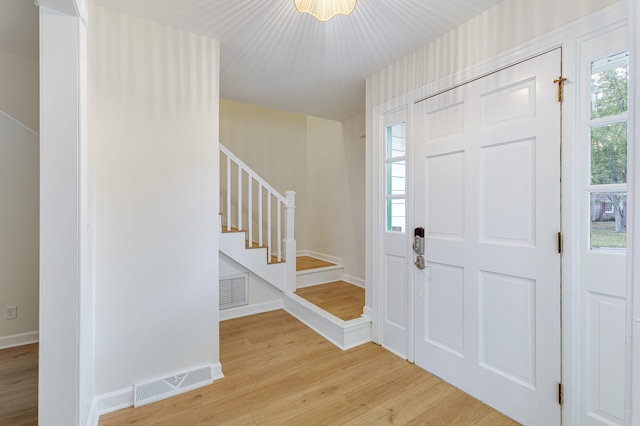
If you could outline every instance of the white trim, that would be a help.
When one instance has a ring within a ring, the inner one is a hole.
[[[97,398],[94,397],[88,415],[87,422],[87,426],[98,426],[99,422],[99,418],[100,416],[97,410]]]
[[[350,284],[357,286],[361,288],[365,288],[365,280],[360,278],[345,274],[343,274],[342,277],[342,281],[344,281]]]
[[[94,400],[95,409],[99,416],[133,406],[134,402],[134,390],[133,386],[129,387],[96,396]]]
[[[283,302],[281,298],[277,300],[252,304],[221,310],[219,312],[219,321],[223,321],[262,313],[268,312],[280,309],[283,309]]]
[[[322,260],[328,262],[332,263],[338,266],[343,266],[343,262],[341,258],[309,250],[300,250],[295,253],[297,257],[303,256],[307,256]]]
[[[11,121],[23,128],[34,135],[39,138],[39,133],[38,133],[22,122],[6,112],[4,110],[0,109],[0,114],[4,115],[6,117]]]
[[[366,305],[363,309],[363,317],[371,319],[373,314],[373,311],[371,307],[367,306]]]
[[[216,362],[211,364],[212,377],[213,381],[221,379],[225,377],[222,370],[222,366],[220,362]]]
[[[343,350],[347,350],[371,341],[371,318],[363,316],[349,321],[344,321],[325,311],[302,298],[292,293],[283,294],[284,305],[284,309],[290,314],[309,327],[339,348]]]
[[[38,343],[39,341],[39,331],[34,331],[32,332],[23,333],[1,337],[0,338],[0,350],[29,344]]]
[[[628,203],[632,216],[627,225],[627,243],[628,247],[627,266],[627,355],[626,368],[629,384],[625,390],[626,396],[626,425],[640,425],[640,358],[640,272],[636,270],[635,266],[640,264],[640,253],[638,249],[640,242],[640,208],[640,174],[637,170],[640,166],[640,150],[635,143],[628,143]],[[640,78],[640,2],[636,0],[630,0],[628,8],[629,42],[630,62],[629,67],[631,71],[629,87],[629,96],[628,141],[637,141],[640,137],[640,121],[637,116],[640,106],[640,86],[638,82]]]

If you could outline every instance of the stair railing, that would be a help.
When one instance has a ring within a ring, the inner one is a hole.
[[[269,260],[275,258],[279,262],[285,261],[289,258],[295,260],[296,248],[294,233],[295,191],[288,191],[283,195],[277,191],[228,149],[224,145],[219,144],[221,154],[221,171],[223,165],[227,172],[221,175],[221,190],[225,191],[226,199],[223,214],[223,225],[228,232],[235,228],[247,232],[248,241],[250,246],[256,243],[262,247],[267,246]],[[287,262],[287,288],[295,282],[295,262]],[[289,276],[289,271],[293,271],[293,276]],[[284,241],[284,251],[282,246]]]

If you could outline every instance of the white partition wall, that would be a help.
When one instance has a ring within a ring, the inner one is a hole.
[[[218,205],[219,201],[218,150],[218,104],[219,44],[215,41],[97,6],[90,19],[93,48],[91,66],[96,176],[96,392],[99,397],[98,411],[102,412],[132,404],[132,386],[137,382],[158,378],[206,364],[212,364],[220,375],[218,327]]]
[[[91,303],[92,283],[84,279],[85,265],[81,260],[86,253],[86,228],[85,213],[86,192],[83,167],[86,144],[85,122],[86,98],[84,45],[86,29],[81,19],[74,14],[69,14],[59,9],[75,11],[73,1],[40,1],[40,129],[41,133],[40,214],[40,301],[39,404],[38,415],[40,425],[69,425],[86,424],[93,398],[92,307],[86,305]]]

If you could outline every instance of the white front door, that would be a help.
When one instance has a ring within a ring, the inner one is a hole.
[[[417,364],[519,422],[529,425],[557,425],[562,421],[557,388],[561,379],[560,260],[557,243],[560,226],[560,106],[554,81],[561,74],[561,51],[557,49],[417,103],[414,109],[415,224],[425,228],[425,270],[414,269],[415,295],[414,356]]]

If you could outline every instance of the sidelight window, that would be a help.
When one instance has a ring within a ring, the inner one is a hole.
[[[628,114],[627,110],[628,98],[628,51],[595,60],[591,64],[589,138],[590,136],[590,172],[588,189],[590,206],[590,248],[599,250],[622,251],[626,250],[627,206],[627,124]]]
[[[386,230],[389,232],[405,232],[406,222],[406,125],[404,121],[387,127],[385,134],[386,144],[385,164],[386,170],[385,195],[386,217]]]

